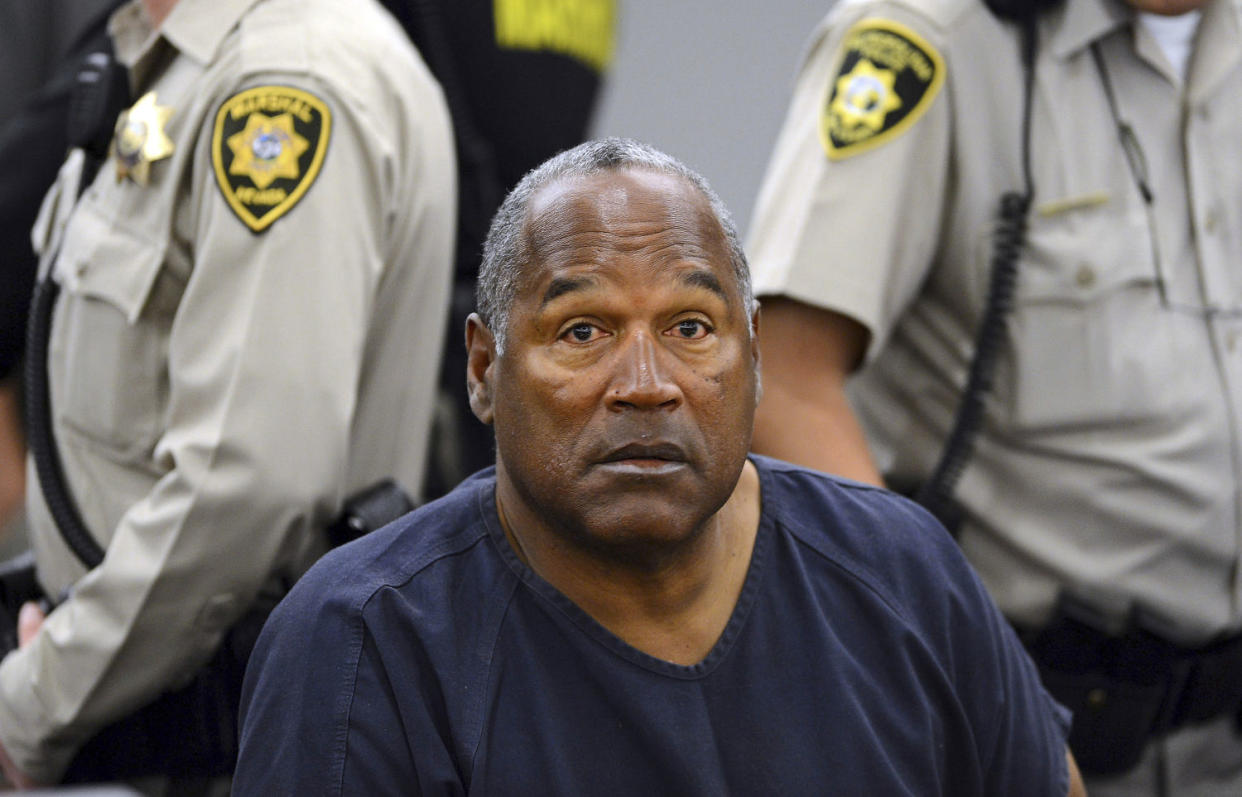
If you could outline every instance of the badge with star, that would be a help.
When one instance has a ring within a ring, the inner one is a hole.
[[[943,83],[945,70],[943,60],[938,51],[906,26],[887,20],[868,19],[856,24],[845,36],[841,48],[843,54],[835,77],[828,87],[820,121],[821,141],[830,159],[837,160],[869,150],[903,133],[927,110]]]
[[[119,115],[111,146],[111,153],[116,162],[116,175],[118,183],[127,176],[138,185],[145,186],[149,184],[151,164],[170,156],[174,150],[174,144],[165,132],[165,127],[174,110],[166,106],[158,106],[155,92],[148,92],[131,107]]]
[[[308,190],[318,174],[326,153],[331,130],[331,114],[325,103],[306,91],[284,86],[258,86],[233,95],[222,106],[216,116],[211,146],[213,167],[219,187],[232,210],[254,233],[262,232],[294,206]]]

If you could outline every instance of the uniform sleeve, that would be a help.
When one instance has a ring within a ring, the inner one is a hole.
[[[334,121],[321,171],[302,198],[267,230],[254,234],[229,208],[211,170],[208,152],[212,119],[204,120],[196,152],[187,228],[193,263],[167,342],[168,403],[153,461],[167,472],[144,498],[130,507],[112,534],[104,562],[77,582],[73,597],[51,614],[36,642],[7,658],[0,670],[0,734],[19,765],[38,779],[54,783],[86,736],[192,674],[273,573],[293,572],[317,550],[320,530],[342,500],[350,437],[369,321],[386,262],[396,259],[405,267],[437,268],[441,263],[410,264],[410,251],[388,251],[388,232],[421,191],[443,191],[445,207],[453,203],[451,177],[432,179],[405,164],[400,154],[427,142],[402,143],[389,126],[317,85],[302,86],[328,104]],[[442,267],[447,274],[449,251],[444,246]],[[451,174],[449,164],[431,176]],[[402,194],[397,185],[420,186]]]
[[[935,256],[948,184],[951,142],[952,65],[943,62],[941,35],[926,19],[892,3],[842,4],[818,31],[798,77],[792,101],[762,183],[746,244],[757,295],[782,295],[854,318],[871,331],[868,358],[881,348],[895,322],[920,287]],[[874,79],[880,85],[897,77],[887,95],[893,115],[859,119],[855,130],[876,132],[861,143],[829,157],[824,126],[835,100]],[[851,47],[859,26],[895,31],[889,38],[920,47],[934,68],[914,76],[901,74],[902,68]]]

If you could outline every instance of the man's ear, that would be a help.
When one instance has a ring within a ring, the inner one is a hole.
[[[481,422],[490,425],[493,419],[492,389],[493,367],[496,360],[495,342],[493,334],[477,313],[471,313],[467,319],[465,331],[465,340],[467,351],[467,369],[466,376],[469,401],[472,411]]]
[[[762,397],[763,392],[761,366],[761,354],[759,338],[760,328],[760,306],[757,302],[750,321],[751,327],[751,350],[754,370],[755,374],[756,394],[755,402],[757,406]]]

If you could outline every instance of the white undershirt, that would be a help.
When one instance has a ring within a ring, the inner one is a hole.
[[[1142,12],[1138,14],[1140,21],[1158,43],[1170,63],[1185,83],[1187,75],[1189,60],[1193,45],[1193,41],[1202,12],[1196,9],[1177,16],[1171,16]]]

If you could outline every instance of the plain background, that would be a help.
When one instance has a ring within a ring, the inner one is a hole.
[[[791,97],[794,81],[812,31],[832,5],[832,0],[736,0],[721,2],[702,0],[619,0],[617,48],[594,121],[593,135],[635,137],[678,158],[705,177],[730,210],[740,231],[745,234],[763,173]]]

